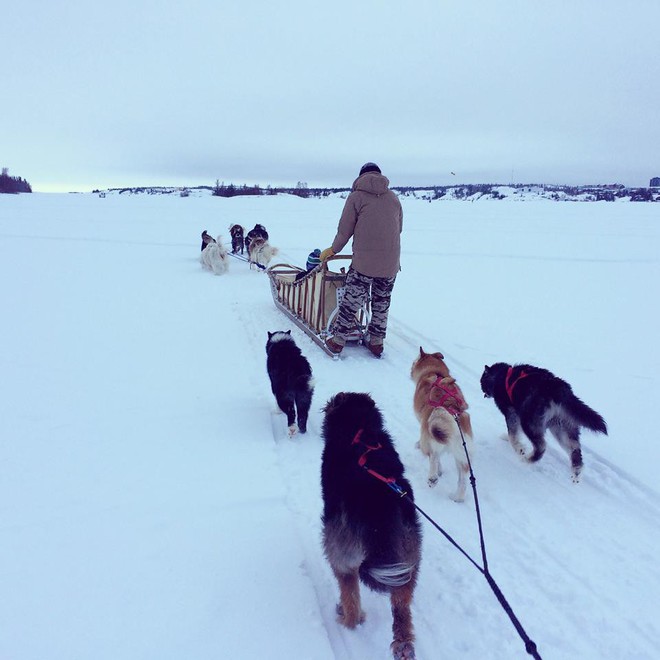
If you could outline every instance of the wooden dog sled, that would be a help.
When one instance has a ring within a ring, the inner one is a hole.
[[[325,347],[325,339],[330,333],[331,326],[338,312],[339,304],[343,295],[346,276],[346,268],[338,265],[339,260],[353,259],[351,255],[336,255],[328,259],[309,271],[287,264],[276,264],[267,268],[274,304],[314,341],[323,350],[332,357],[338,357]],[[370,310],[367,306],[360,309],[355,316],[355,324],[347,338],[347,342],[362,343],[366,333],[370,318]],[[331,266],[339,267],[339,270],[332,270]]]

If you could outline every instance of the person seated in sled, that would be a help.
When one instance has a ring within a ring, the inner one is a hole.
[[[320,249],[314,249],[308,256],[306,264],[306,270],[301,272],[296,275],[296,281],[300,279],[305,276],[308,272],[312,270],[321,263],[320,257],[321,251]]]

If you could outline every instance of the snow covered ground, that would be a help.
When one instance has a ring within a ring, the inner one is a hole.
[[[274,308],[266,277],[236,260],[221,278],[202,270],[198,261],[200,231],[227,236],[229,223],[265,224],[282,261],[303,265],[309,250],[329,246],[344,201],[277,197],[33,195],[0,196],[0,341],[0,659],[5,660],[325,659],[358,660],[389,657],[391,618],[387,598],[364,591],[367,623],[351,632],[335,622],[336,584],[320,550],[320,470],[322,406],[337,390],[370,391],[380,407],[405,465],[419,505],[476,558],[480,557],[472,493],[462,505],[448,499],[456,479],[451,463],[434,491],[425,486],[427,464],[414,446],[419,431],[411,409],[410,365],[420,347],[443,351],[470,404],[475,437],[475,467],[491,571],[544,659],[647,659],[659,657],[660,547],[660,493],[656,473],[660,450],[653,416],[660,397],[657,296],[660,277],[660,207],[654,204],[466,202],[404,200],[403,268],[395,289],[385,356],[376,361],[361,347],[348,348],[340,361],[331,360]],[[424,521],[423,562],[413,607],[418,658],[526,658],[524,646],[481,575],[434,529]],[[573,485],[567,458],[550,437],[546,457],[533,466],[522,463],[502,439],[504,421],[492,402],[482,398],[478,381],[484,365],[495,361],[530,362],[553,370],[609,422],[609,437],[584,433],[585,467],[581,484]],[[265,368],[266,331],[289,328],[312,364],[317,384],[308,434],[289,440],[282,415],[275,415]]]

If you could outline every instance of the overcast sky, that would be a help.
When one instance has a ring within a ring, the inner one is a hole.
[[[660,0],[512,0],[352,1],[190,0],[184,3],[137,0],[103,3],[74,0],[22,0],[1,11],[0,40],[2,55],[0,165],[29,181],[35,191],[67,191],[138,185],[212,185],[215,181],[267,185],[349,186],[365,161],[376,161],[394,185],[521,182],[646,185],[660,172]]]

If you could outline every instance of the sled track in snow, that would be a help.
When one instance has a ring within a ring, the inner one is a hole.
[[[288,438],[283,415],[273,416],[273,433],[281,476],[286,485],[287,502],[305,558],[304,570],[317,596],[320,619],[336,659],[351,660],[387,657],[392,632],[388,598],[362,589],[367,621],[355,631],[345,630],[336,620],[337,587],[321,548],[320,458],[322,450],[320,409],[329,395],[344,389],[372,391],[394,438],[420,507],[437,520],[475,559],[480,556],[471,490],[464,505],[456,505],[446,496],[455,484],[453,466],[444,460],[445,473],[434,490],[426,486],[427,460],[413,447],[419,431],[412,412],[412,380],[405,401],[400,395],[420,345],[427,350],[442,350],[470,405],[475,429],[475,468],[491,570],[543,658],[608,656],[579,642],[581,621],[574,616],[571,603],[572,593],[578,593],[581,605],[595,609],[603,603],[616,610],[617,602],[601,592],[602,580],[611,579],[610,563],[623,567],[631,558],[626,535],[612,537],[608,524],[598,525],[584,540],[606,547],[611,559],[596,567],[586,566],[569,551],[557,546],[557,537],[583,535],[590,524],[593,506],[614,510],[613,526],[624,524],[629,506],[655,527],[659,510],[657,495],[588,448],[582,484],[571,484],[566,454],[549,440],[547,455],[538,464],[525,465],[499,437],[505,430],[503,418],[491,403],[484,401],[479,386],[480,373],[452,357],[451,345],[441,345],[392,316],[384,357],[377,361],[362,347],[349,347],[339,361],[324,355],[303,332],[292,326],[293,337],[311,363],[317,383],[308,433]],[[413,608],[418,658],[454,657],[526,658],[524,647],[480,574],[423,520],[424,537],[423,560]],[[289,321],[275,309],[265,292],[263,305],[236,307],[263,373],[262,395],[266,409],[274,408],[265,367],[265,330],[290,329]],[[451,633],[466,627],[466,621],[473,621],[474,638],[464,639]],[[653,553],[656,538],[640,539],[640,553]],[[631,579],[660,581],[660,574],[641,576],[631,567]],[[616,650],[619,639],[604,636],[603,646]],[[653,646],[654,631],[641,630],[638,635]],[[567,506],[576,507],[567,517],[557,513]],[[625,625],[636,626],[633,612]],[[541,609],[541,622],[533,615]],[[398,384],[389,389],[381,383]],[[648,657],[638,648],[638,657]]]

